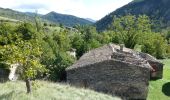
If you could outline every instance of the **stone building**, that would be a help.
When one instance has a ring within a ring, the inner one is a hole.
[[[123,48],[122,51],[119,46],[114,44],[111,44],[92,50],[85,54],[74,64],[66,69],[67,75],[67,81],[72,85],[79,87],[83,87],[92,89],[96,91],[110,94],[114,96],[118,96],[124,99],[145,99],[147,98],[148,88],[150,77],[150,71],[153,70],[153,69],[148,62],[147,59],[148,58],[144,59],[145,57],[139,53],[127,48]]]
[[[68,51],[67,52],[68,54],[73,57],[76,58],[76,49],[72,48]]]
[[[150,55],[145,53],[140,53],[142,52],[139,53],[140,57],[141,57],[146,60],[147,60],[149,64],[150,64],[152,68],[151,73],[151,79],[162,79],[163,75],[163,63],[162,63],[158,60]]]
[[[18,66],[20,66],[20,64],[11,64],[9,68],[10,69],[5,68],[1,66],[0,67],[0,82],[4,82],[10,80],[10,81],[14,81],[18,79],[18,74],[16,73],[17,71]]]
[[[0,68],[0,82],[6,82],[8,80],[8,76],[10,72],[10,70],[2,68]]]

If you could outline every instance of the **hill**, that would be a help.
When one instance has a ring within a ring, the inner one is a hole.
[[[7,18],[5,17],[1,17],[0,15],[0,21],[11,22],[15,22],[13,23],[20,22],[19,20]]]
[[[77,24],[84,25],[90,24],[94,23],[90,21],[85,19],[70,15],[61,14],[53,12],[51,12],[45,15],[38,14],[29,12],[21,12],[10,9],[8,9],[0,8],[0,16],[6,18],[17,20],[22,21],[34,22],[35,18],[34,18],[36,14],[38,16],[41,22],[44,22],[56,24],[60,24],[60,23],[66,26],[73,26]]]
[[[97,21],[90,18],[86,18],[86,20],[87,20],[94,23]]]
[[[84,25],[92,24],[93,22],[90,21],[82,18],[79,18],[75,16],[63,14],[60,14],[55,12],[51,12],[41,17],[52,22],[59,23],[60,23],[66,26],[73,26],[77,24]]]
[[[34,88],[33,93],[28,95],[26,94],[25,89],[25,84],[26,83],[17,81],[18,82],[14,82],[0,83],[1,92],[0,93],[0,100],[120,100],[120,99],[112,97],[112,96],[107,95],[99,93],[89,90],[74,88],[67,85],[62,85],[57,83],[53,83],[41,81],[38,81],[36,85],[38,86],[38,88]]]
[[[150,17],[155,26],[153,27],[156,28],[158,30],[160,30],[162,28],[167,28],[165,27],[170,26],[170,0],[135,0],[126,5],[120,8],[115,11],[114,11],[97,22],[96,25],[98,30],[103,30],[107,29],[107,27],[111,24],[113,20],[113,16],[123,16],[129,14],[136,15],[140,15],[144,14]]]
[[[3,17],[17,20],[24,21],[33,21],[34,20],[33,17],[21,12],[16,11],[11,9],[8,9],[0,8],[0,16]]]

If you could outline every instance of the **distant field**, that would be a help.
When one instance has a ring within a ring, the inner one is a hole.
[[[17,20],[4,17],[1,17],[0,15],[0,20],[13,22],[20,22]]]
[[[154,81],[150,81],[149,92],[147,100],[170,100],[170,59],[165,60],[161,61],[165,64],[164,69],[163,79],[158,80]]]
[[[0,84],[0,100],[121,100],[117,98],[114,98],[111,96],[95,92],[90,90],[80,89],[74,88],[67,85],[62,85],[57,83],[53,83],[41,81],[38,81],[39,88],[33,90],[33,93],[29,95],[26,94],[25,84],[26,83],[17,81],[18,82],[8,82],[4,84]]]

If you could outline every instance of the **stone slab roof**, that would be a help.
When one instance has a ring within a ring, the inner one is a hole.
[[[76,63],[71,66],[67,68],[67,70],[81,67],[85,67],[85,66],[101,62],[106,60],[110,60],[113,59],[118,60],[124,62],[130,63],[141,66],[146,67],[150,68],[149,67],[149,66],[145,58],[146,58],[145,54],[143,53],[141,57],[140,53],[135,51],[131,49],[125,48],[123,48],[123,52],[121,51],[120,50],[120,46],[113,44],[107,44],[109,45],[105,45],[101,47],[94,49],[84,54]],[[150,59],[155,60],[157,60],[151,56]]]

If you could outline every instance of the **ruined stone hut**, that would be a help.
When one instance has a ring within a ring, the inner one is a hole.
[[[4,82],[9,81],[7,80],[13,81],[17,80],[19,75],[17,73],[17,68],[21,65],[19,64],[10,64],[10,67],[8,68],[4,67],[5,65],[6,64],[2,65],[4,64],[1,65],[0,63],[0,82]]]
[[[9,69],[1,68],[0,69],[0,82],[5,82],[9,79],[8,78],[10,71]]]
[[[152,56],[148,54],[140,52],[141,53],[138,53],[140,57],[141,57],[145,60],[147,60],[147,61],[150,65],[152,67],[150,75],[151,79],[162,79],[163,75],[163,65],[165,65],[158,60]]]
[[[150,55],[147,55],[143,53],[136,52],[130,49],[125,48],[124,47],[123,52],[118,45],[110,44],[109,45],[105,45],[102,47],[92,50],[85,54],[74,64],[68,68],[66,69],[67,75],[67,82],[74,86],[81,87],[89,88],[99,92],[107,93],[112,95],[115,96],[115,95],[125,99],[145,99],[147,98],[148,88],[150,77],[150,71],[154,68],[152,68],[147,60]]]

